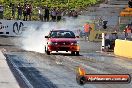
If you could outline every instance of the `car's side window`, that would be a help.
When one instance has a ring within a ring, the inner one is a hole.
[[[71,34],[68,32],[67,31],[64,35],[64,37],[69,38],[71,37]]]
[[[74,38],[75,38],[75,34],[73,32],[69,32],[71,33],[71,37]]]

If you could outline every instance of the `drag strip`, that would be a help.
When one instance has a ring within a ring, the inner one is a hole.
[[[119,87],[126,88],[131,88],[132,86],[131,84],[121,84],[123,85],[117,84],[87,84],[83,86],[78,85],[76,82],[76,69],[78,66],[82,66],[83,67],[87,70],[88,74],[112,74],[122,74],[126,73],[132,75],[132,69],[127,69],[126,67],[122,67],[118,64],[116,64],[117,61],[122,63],[125,60],[120,59],[114,58],[111,56],[109,56],[97,53],[93,53],[89,54],[83,53],[82,52],[80,56],[72,56],[68,54],[56,54],[48,55],[35,52],[9,52],[8,54],[7,52],[6,58],[7,56],[9,60],[10,58],[14,63],[24,75],[26,78],[34,88],[115,88]],[[102,61],[101,56],[105,58],[107,59],[105,60],[105,59],[103,60]],[[128,63],[127,61],[124,63],[131,64],[130,60]],[[111,61],[115,59],[115,64],[114,61]],[[92,56],[91,54],[96,54]],[[99,55],[100,57],[100,58],[98,57]],[[110,60],[106,60],[108,59],[110,59]]]

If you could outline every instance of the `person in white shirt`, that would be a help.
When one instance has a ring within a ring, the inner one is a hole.
[[[42,7],[40,7],[38,8],[39,18],[42,22],[43,20],[43,11]]]

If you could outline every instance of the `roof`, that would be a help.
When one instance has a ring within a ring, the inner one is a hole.
[[[62,30],[56,29],[58,30],[50,30],[53,31],[71,31],[66,29],[67,30]]]

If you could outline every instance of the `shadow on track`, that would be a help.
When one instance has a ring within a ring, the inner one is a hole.
[[[51,53],[51,55],[56,55],[69,56],[83,56],[79,54],[80,55],[74,55],[70,53],[60,53],[56,52],[58,53]]]

